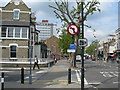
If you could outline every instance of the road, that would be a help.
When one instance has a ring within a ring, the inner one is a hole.
[[[108,63],[101,61],[103,62],[93,61],[86,60],[85,63],[85,77],[84,81],[85,79],[85,84],[89,86],[91,86],[95,88],[118,88],[118,84],[120,84],[120,82],[118,80],[118,75],[120,74],[120,70],[119,72],[118,67],[119,67],[118,64],[112,63],[108,62],[110,63]],[[76,71],[79,73],[80,73],[80,70]],[[80,64],[81,63],[77,64],[80,65]]]
[[[5,83],[6,82],[21,82],[21,70],[19,69],[17,70],[8,70],[0,71],[0,72],[4,72]],[[47,73],[47,68],[43,68],[45,69],[41,69],[37,70],[39,69],[33,70],[32,71],[32,78],[34,82],[37,78],[38,78],[42,76],[43,74]],[[26,82],[30,81],[29,80],[30,71],[28,70],[24,70],[24,81]],[[1,79],[1,75],[0,77]]]
[[[118,81],[118,77],[120,73],[119,71],[118,64],[112,63],[108,63],[95,61],[85,60],[85,79],[84,77],[85,88],[118,88],[118,86],[120,83],[120,81]],[[67,71],[64,71],[67,70],[67,69],[64,70],[64,66],[65,68],[68,67],[65,65],[68,65],[62,62],[64,61],[61,61],[60,64],[56,64],[56,65],[54,68],[54,66],[50,68],[45,68],[38,70],[37,69],[33,71],[32,70],[33,83],[37,83],[39,84],[39,87],[38,88],[43,86],[40,82],[41,81],[55,81],[62,80],[60,81],[64,80],[66,83],[67,79]],[[21,78],[20,75],[21,71],[19,70],[16,71],[12,70],[10,71],[3,71],[5,74],[5,83],[14,83],[12,82],[20,83]],[[73,69],[72,72],[72,80],[76,82],[79,82],[73,86],[77,87],[75,88],[79,88],[81,83],[81,78],[80,80],[81,74],[81,73],[80,69],[76,68],[78,69]],[[29,71],[27,70],[25,70],[25,83],[29,83]],[[15,86],[13,85],[12,87],[11,84],[7,84],[6,88],[7,87],[11,87],[11,88]],[[77,61],[77,66],[80,67],[81,67],[81,63],[78,63]],[[53,86],[50,86],[44,85],[45,88],[46,87],[50,88],[53,87]],[[54,85],[56,88],[60,86],[58,84],[58,86]],[[57,66],[58,69],[56,69]],[[64,62],[66,62],[65,60]],[[62,70],[61,68],[62,66]],[[62,85],[61,87],[63,87]],[[41,84],[41,86],[40,85]]]

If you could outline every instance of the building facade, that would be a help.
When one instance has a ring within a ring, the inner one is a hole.
[[[117,46],[117,50],[120,50],[120,28],[116,30],[116,40]]]
[[[57,36],[53,36],[49,38],[45,41],[46,46],[47,44],[48,52],[47,50],[48,56],[50,55],[54,55],[56,58],[60,58],[58,56],[60,55],[61,51],[58,44],[59,38],[55,37]]]
[[[46,40],[52,36],[53,36],[53,32],[54,26],[55,24],[47,22],[49,21],[47,20],[42,20],[42,22],[38,23],[36,23],[36,29],[40,31],[40,33],[38,35],[38,41],[42,41]]]
[[[120,29],[119,27],[116,31],[116,47],[117,47],[115,52],[117,55],[116,61],[117,59],[119,62],[120,58]]]
[[[30,35],[30,27],[31,29],[30,25],[31,17],[30,19],[31,13],[31,8],[30,8],[21,0],[11,0],[5,7],[1,7],[0,11],[2,15],[1,19],[0,20],[1,24],[0,22],[0,37],[2,44],[0,47],[2,48],[2,58],[16,59],[21,58],[28,58],[29,56],[29,51],[30,39],[29,41]],[[34,29],[33,26],[32,28]]]
[[[99,49],[99,53],[102,54],[103,59],[104,58],[107,58],[109,54],[113,54],[116,49],[116,38],[115,34],[111,34],[113,35],[109,35],[105,37],[100,40],[99,41],[100,46]]]

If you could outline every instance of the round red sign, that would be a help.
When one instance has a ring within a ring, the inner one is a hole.
[[[67,30],[70,35],[76,35],[78,32],[78,26],[73,24],[72,24],[68,26]]]

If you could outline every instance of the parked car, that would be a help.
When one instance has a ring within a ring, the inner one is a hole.
[[[96,61],[96,57],[94,55],[91,60],[94,61]]]
[[[76,62],[81,62],[81,55],[76,55]]]

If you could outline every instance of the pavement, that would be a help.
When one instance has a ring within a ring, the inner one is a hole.
[[[76,75],[75,70],[73,67],[71,70],[71,82],[72,83],[68,84],[68,70],[69,62],[68,64],[67,60],[59,60],[57,63],[48,69],[47,68],[47,72],[42,74],[36,77],[38,78],[34,79],[33,80],[32,84],[29,84],[29,80],[27,79],[24,84],[22,84],[19,82],[5,82],[5,88],[9,88],[7,89],[11,90],[11,88],[79,88],[78,90],[80,90],[80,84],[82,82],[78,82]],[[16,90],[18,89],[14,89]]]

